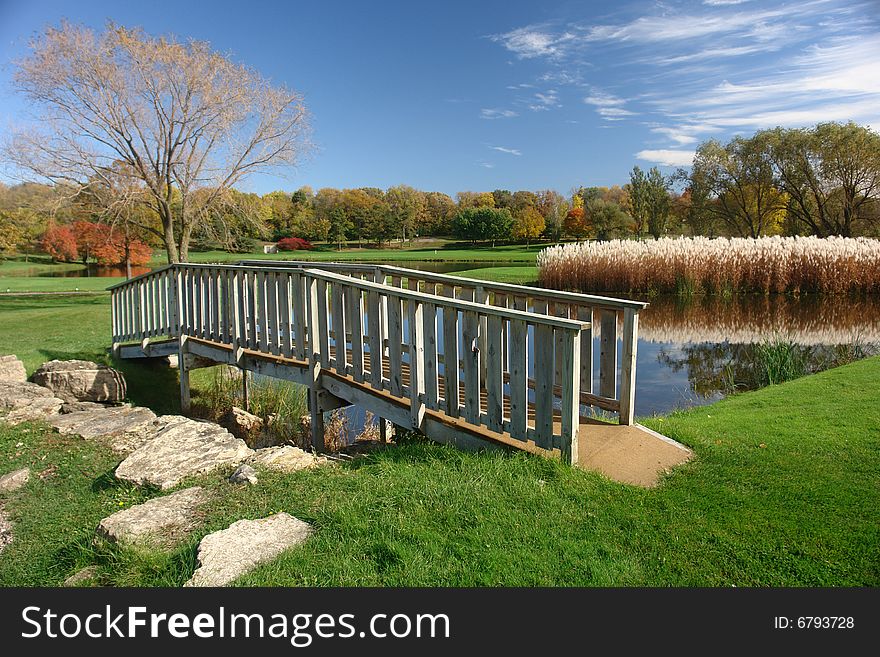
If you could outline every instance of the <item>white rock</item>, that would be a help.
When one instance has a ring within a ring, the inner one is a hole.
[[[14,355],[2,355],[0,358],[0,380],[5,381],[25,382],[27,379],[26,371],[22,362]]]
[[[156,416],[149,408],[124,406],[108,407],[104,406],[62,414],[50,420],[50,424],[63,434],[79,435],[88,440],[99,439],[107,443],[114,452],[125,454],[129,453],[140,447],[155,436],[168,423],[158,421]],[[166,416],[172,418],[185,419],[178,416]]]
[[[0,381],[0,410],[14,410],[28,406],[37,399],[55,398],[51,391],[34,383],[27,382],[7,381]]]
[[[12,492],[24,486],[28,481],[30,476],[30,472],[29,468],[23,468],[0,476],[0,492]]]
[[[290,473],[304,469],[319,466],[330,462],[327,458],[318,456],[293,446],[285,446],[281,447],[271,447],[257,450],[248,462],[286,473]]]
[[[199,544],[198,553],[199,566],[185,586],[196,587],[224,586],[261,564],[272,560],[284,551],[305,541],[313,531],[309,524],[282,512],[266,518],[255,520],[239,520],[225,529],[205,536]]]
[[[132,544],[143,544],[156,547],[169,547],[176,543],[194,529],[198,522],[197,510],[209,499],[207,493],[200,487],[191,487],[166,496],[152,499],[146,502],[117,512],[102,520],[97,529],[97,533],[110,541]]]
[[[122,373],[114,369],[90,361],[78,360],[53,360],[41,365],[32,376],[33,382],[50,389],[59,397],[67,401],[118,402],[124,400],[126,393],[126,383]]]
[[[171,488],[188,476],[203,474],[222,466],[237,465],[250,457],[253,453],[242,440],[236,438],[223,428],[213,423],[196,421],[178,416],[163,416],[157,419],[168,423],[154,437],[129,455],[116,469],[117,478],[140,485],[153,485],[163,489]]]
[[[248,483],[254,485],[258,483],[257,473],[255,469],[247,464],[239,465],[229,478],[230,483]]]
[[[6,424],[15,425],[23,422],[44,420],[51,421],[51,419],[58,415],[61,409],[63,402],[60,398],[52,397],[45,397],[32,400],[28,405],[17,408],[9,412],[5,417]]]

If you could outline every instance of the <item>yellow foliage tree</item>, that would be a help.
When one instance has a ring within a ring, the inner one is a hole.
[[[527,207],[516,214],[512,230],[512,234],[514,239],[527,242],[528,247],[531,241],[541,236],[546,226],[545,220],[538,210],[532,207]]]

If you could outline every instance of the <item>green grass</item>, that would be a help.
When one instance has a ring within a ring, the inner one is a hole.
[[[499,245],[493,248],[489,245],[471,246],[466,243],[438,240],[426,246],[420,243],[402,248],[344,248],[340,250],[322,245],[311,251],[299,251],[274,254],[264,254],[260,251],[248,254],[229,253],[224,251],[191,252],[189,260],[193,262],[227,262],[245,259],[332,261],[357,261],[386,262],[416,260],[431,261],[457,261],[462,262],[475,261],[507,261],[534,264],[538,252],[547,246],[545,244],[531,245]],[[153,266],[160,266],[166,263],[164,252],[154,250]]]
[[[693,447],[698,458],[669,475],[658,489],[645,490],[612,482],[599,475],[528,455],[469,454],[415,440],[342,466],[285,475],[262,472],[257,487],[228,485],[222,472],[190,481],[207,487],[215,497],[199,530],[187,543],[168,554],[114,548],[91,541],[92,531],[102,516],[139,500],[143,493],[114,481],[108,474],[115,461],[105,449],[75,438],[61,437],[37,427],[0,428],[0,460],[5,471],[28,465],[47,476],[34,476],[25,488],[6,499],[6,509],[15,524],[15,541],[0,556],[0,585],[53,585],[84,565],[99,565],[99,582],[111,585],[181,585],[192,572],[197,539],[242,517],[259,517],[282,510],[313,524],[317,531],[304,548],[294,549],[239,580],[242,585],[359,585],[404,586],[538,585],[755,586],[877,586],[880,582],[880,395],[877,390],[880,358],[874,358],[645,423]]]
[[[461,271],[453,272],[452,275],[496,282],[524,285],[535,285],[538,280],[538,270],[536,266],[530,265],[512,266],[470,269]]]
[[[0,276],[29,276],[52,271],[56,272],[81,270],[85,267],[79,263],[54,263],[48,255],[17,255],[6,258],[0,258]]]
[[[124,277],[50,277],[28,276],[15,277],[11,276],[0,276],[0,293],[9,292],[66,292],[77,291],[104,292],[108,286],[124,281]]]

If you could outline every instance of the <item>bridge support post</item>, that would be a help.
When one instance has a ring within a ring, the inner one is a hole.
[[[190,377],[189,373],[190,365],[189,360],[187,357],[188,352],[187,343],[187,336],[184,335],[179,338],[178,359],[178,368],[180,384],[180,400],[181,414],[188,415],[191,409],[190,384]]]
[[[320,391],[317,385],[312,385],[309,390],[310,428],[313,453],[323,453],[325,450],[324,431],[325,432],[323,411],[319,394]]]

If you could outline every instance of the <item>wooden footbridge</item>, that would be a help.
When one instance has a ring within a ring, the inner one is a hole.
[[[313,449],[323,450],[323,412],[345,405],[357,405],[388,421],[420,431],[433,440],[464,446],[502,445],[540,453],[555,452],[571,464],[584,460],[592,432],[608,431],[633,422],[638,314],[646,303],[488,282],[380,265],[278,261],[244,261],[234,265],[180,264],[166,266],[111,287],[113,350],[121,359],[179,355],[181,404],[185,413],[189,406],[189,371],[195,367],[225,363],[256,373],[293,381],[309,388]],[[618,415],[619,425],[601,424],[592,419],[596,408]]]

